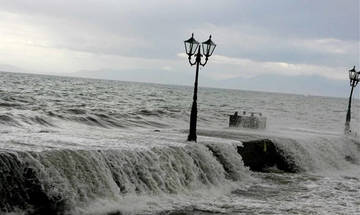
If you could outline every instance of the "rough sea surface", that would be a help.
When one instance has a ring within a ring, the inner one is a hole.
[[[224,214],[360,214],[360,99],[353,100],[352,113],[352,125],[353,135],[343,136],[344,123],[348,100],[344,98],[334,98],[218,89],[200,88],[198,98],[198,143],[186,142],[193,89],[189,87],[36,75],[20,74],[0,72],[0,214]],[[237,148],[246,135],[255,138],[268,137],[287,155],[292,157],[299,168],[299,173],[284,173],[273,167],[267,173],[253,172],[245,166]],[[268,118],[267,130],[228,129],[228,115],[242,110],[261,112]],[[359,99],[359,92],[357,88],[354,94]]]

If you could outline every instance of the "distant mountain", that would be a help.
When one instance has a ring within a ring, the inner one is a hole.
[[[349,81],[343,80],[335,80],[329,79],[319,76],[292,76],[270,75],[264,75],[251,78],[237,78],[224,80],[216,82],[216,87],[222,87],[246,90],[267,91],[285,93],[290,93],[308,95],[317,95],[339,97],[348,97],[350,92]]]
[[[312,95],[338,97],[348,97],[350,92],[349,80],[336,80],[330,79],[320,76],[294,76],[272,75],[263,75],[250,78],[237,78],[222,80],[213,80],[200,73],[199,80],[199,86],[210,87],[260,91],[308,95]],[[192,86],[194,82],[194,73],[185,73],[162,70],[155,71],[151,70],[119,70],[104,69],[100,70],[86,70],[73,73],[74,76],[87,77],[103,79],[110,79],[128,81],[149,82],[156,83],[182,85],[187,85]],[[358,98],[358,93],[354,95]]]
[[[191,85],[194,81],[194,77],[192,74],[163,70],[149,70],[143,69],[125,70],[103,69],[98,70],[84,70],[73,73],[70,75],[73,76],[90,78],[107,79],[125,81],[147,82],[154,83],[168,84],[179,85]]]
[[[0,64],[0,71],[7,72],[23,73],[30,73],[30,71],[28,71],[22,68],[16,66],[5,64]]]
[[[223,80],[215,80],[205,77],[207,76],[200,71],[199,82],[199,86],[207,87],[224,88],[259,91],[287,93],[293,94],[312,95],[339,97],[348,97],[350,92],[349,80],[334,80],[319,76],[299,76],[267,75],[263,75],[250,78],[235,78]],[[166,84],[193,86],[195,73],[174,71],[160,70],[147,70],[145,69],[127,70],[101,69],[99,70],[83,70],[75,73],[59,74],[49,73],[49,75],[53,75],[79,77],[116,80],[127,81],[146,82]],[[24,73],[34,73],[34,72],[10,65],[0,64],[0,71]],[[355,89],[354,97],[359,98],[359,89]]]

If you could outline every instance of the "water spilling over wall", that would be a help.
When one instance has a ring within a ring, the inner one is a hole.
[[[78,205],[85,204],[99,198],[107,198],[114,199],[121,195],[136,194],[180,193],[185,190],[189,190],[221,185],[230,181],[241,181],[241,175],[247,175],[241,159],[232,145],[222,145],[216,146],[219,153],[226,153],[226,157],[222,156],[214,157],[212,151],[202,144],[190,144],[185,147],[165,147],[139,151],[103,150],[89,151],[57,150],[38,152],[0,152],[1,172],[1,201],[0,207],[1,211],[12,211],[17,208],[32,211],[36,214],[61,213]]]
[[[203,188],[205,189],[233,183],[240,183],[244,179],[251,178],[251,172],[245,167],[237,148],[241,145],[205,142],[200,144],[190,143],[184,147],[180,146],[170,146],[136,150],[54,150],[38,152],[29,152],[1,151],[0,156],[1,170],[0,183],[0,208],[2,212],[10,212],[18,209],[27,211],[31,214],[60,214],[81,207],[85,207],[88,203],[100,198],[116,200],[122,196],[131,195],[144,195],[177,194]],[[304,171],[325,171],[329,169],[340,169],[359,164],[359,144],[350,140],[341,145],[337,140],[332,142],[325,138],[315,139],[311,142],[282,138],[272,140],[276,146],[282,149],[284,153]]]

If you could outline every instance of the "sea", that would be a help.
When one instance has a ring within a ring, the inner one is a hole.
[[[94,215],[147,214],[174,215],[195,214],[200,215],[223,214],[360,214],[360,109],[359,90],[355,89],[352,105],[351,125],[352,133],[344,136],[344,127],[348,98],[340,98],[222,89],[200,87],[198,94],[198,142],[188,142],[187,138],[193,91],[193,87],[52,76],[0,72],[0,214],[65,214]],[[237,149],[249,135],[254,139],[269,138],[298,168],[294,174],[282,171],[275,166],[264,172],[254,172],[245,164]],[[229,115],[235,112],[261,112],[267,119],[267,128],[262,130],[239,128],[229,128]]]

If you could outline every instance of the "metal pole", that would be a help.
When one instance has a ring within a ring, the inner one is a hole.
[[[190,126],[188,138],[188,141],[197,141],[196,129],[197,119],[197,100],[198,82],[198,76],[200,61],[201,61],[200,46],[196,57],[196,73],[194,87],[193,103],[192,105],[190,119]]]
[[[347,112],[345,126],[345,132],[346,134],[350,133],[350,128],[351,112],[351,105],[352,97],[354,86],[352,85],[351,91],[349,99]]]

